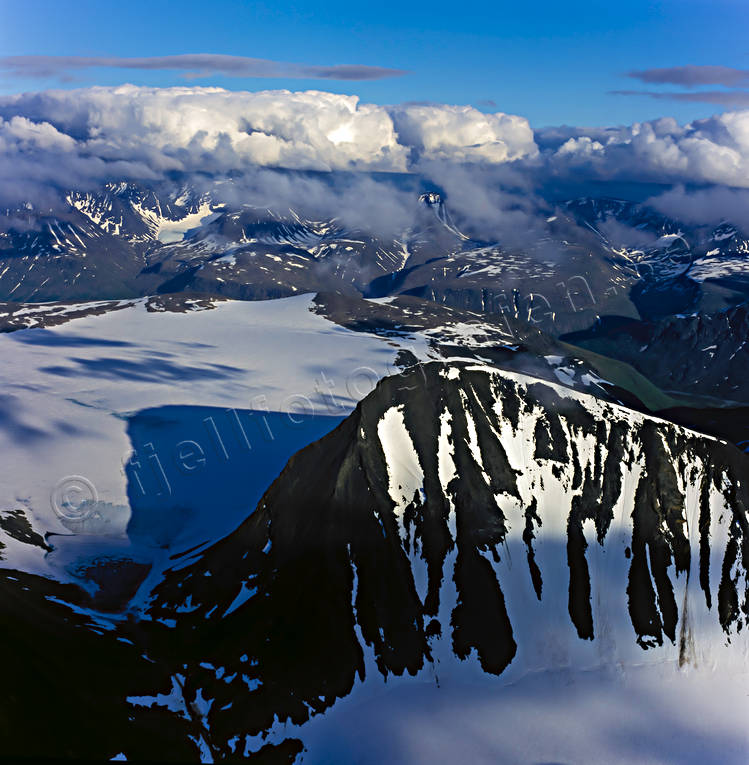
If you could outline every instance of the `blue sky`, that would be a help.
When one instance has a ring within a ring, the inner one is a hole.
[[[691,65],[713,65],[749,69],[747,38],[749,6],[745,0],[582,1],[488,2],[351,2],[298,0],[294,3],[216,2],[141,0],[111,4],[89,0],[27,0],[23,2],[0,0],[0,55],[159,56],[193,53],[217,53],[315,65],[357,64],[409,70],[404,76],[370,81],[240,78],[212,75],[192,82],[235,89],[316,89],[355,94],[370,102],[432,101],[473,104],[484,110],[522,114],[536,127],[555,124],[597,125],[626,123],[668,115],[683,121],[724,111],[722,105],[610,94],[615,90],[654,90],[624,75],[629,70]],[[55,78],[0,74],[0,92],[8,93],[55,87],[132,83],[165,86],[187,82],[178,72],[99,68],[76,71],[74,80],[62,83]],[[672,86],[657,86],[659,93],[685,89]]]

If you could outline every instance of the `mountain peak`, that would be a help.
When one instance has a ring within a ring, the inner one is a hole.
[[[431,190],[430,192],[422,193],[419,198],[419,202],[426,205],[432,206],[439,205],[443,204],[443,200],[440,194]]]

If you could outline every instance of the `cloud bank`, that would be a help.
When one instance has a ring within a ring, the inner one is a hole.
[[[692,217],[700,206],[680,187],[711,185],[726,188],[725,194],[711,196],[710,214],[737,189],[749,189],[749,111],[733,111],[683,125],[667,118],[627,126],[594,128],[564,127],[533,131],[525,117],[502,113],[486,114],[472,107],[434,104],[374,105],[349,96],[316,91],[235,92],[216,88],[183,87],[166,89],[126,86],[40,92],[0,97],[0,204],[12,208],[31,200],[35,205],[51,204],[63,191],[95,189],[108,180],[158,181],[182,173],[199,178],[242,177],[255,202],[304,200],[333,216],[341,209],[365,221],[378,208],[377,219],[404,226],[406,204],[391,182],[385,195],[381,177],[371,173],[408,174],[428,179],[451,195],[451,207],[478,236],[497,226],[531,230],[533,210],[544,207],[536,192],[549,179],[568,180],[583,190],[590,181],[627,181],[671,184],[675,190],[663,204],[678,206],[681,200]],[[347,182],[330,183],[282,179],[277,169],[349,175]],[[745,210],[744,196],[730,209]],[[386,194],[395,201],[384,204]]]
[[[26,94],[0,98],[0,179],[6,189],[25,178],[42,180],[46,176],[54,184],[80,185],[89,176],[93,182],[115,178],[154,178],[170,172],[224,173],[256,167],[274,167],[297,170],[409,172],[422,161],[483,162],[494,164],[537,155],[533,133],[525,118],[501,114],[486,115],[469,106],[404,106],[392,108],[360,103],[358,97],[313,91],[293,93],[288,91],[236,92],[213,88],[148,88],[124,86]]]

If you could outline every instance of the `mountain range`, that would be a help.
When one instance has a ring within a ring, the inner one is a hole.
[[[1,757],[97,760],[303,762],[452,760],[468,740],[482,744],[476,762],[513,757],[507,731],[468,702],[528,692],[543,714],[522,762],[548,761],[548,741],[570,738],[558,755],[578,762],[615,761],[618,743],[560,733],[568,688],[582,678],[593,725],[636,687],[646,700],[669,690],[672,706],[653,705],[654,717],[673,742],[674,761],[743,762],[749,741],[732,716],[738,693],[726,678],[744,676],[749,644],[749,411],[747,315],[749,237],[730,220],[703,227],[669,218],[644,202],[603,197],[552,199],[533,241],[472,239],[441,189],[414,193],[413,226],[398,232],[227,201],[225,181],[196,186],[178,179],[157,184],[106,183],[97,192],[69,190],[62,206],[46,209],[33,200],[4,214],[0,238],[0,339],[4,360],[0,436],[7,470],[0,482],[0,600],[5,703],[0,704]],[[435,726],[406,732],[402,702],[432,710],[458,744],[435,755],[406,756],[393,736],[443,741]],[[708,691],[683,706],[678,697],[704,682]],[[634,736],[621,762],[645,757]]]

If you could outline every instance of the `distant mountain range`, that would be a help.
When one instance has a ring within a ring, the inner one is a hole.
[[[187,186],[143,187],[122,183],[105,185],[99,193],[67,193],[65,211],[46,212],[29,202],[25,208],[5,211],[7,223],[0,233],[0,299],[21,301],[103,299],[192,290],[245,299],[276,297],[308,291],[337,290],[373,297],[407,293],[482,312],[512,311],[535,322],[554,322],[560,331],[582,328],[596,314],[620,314],[652,319],[699,309],[714,310],[746,300],[748,237],[728,222],[705,228],[674,221],[642,205],[611,199],[584,198],[556,204],[556,214],[548,217],[545,234],[524,247],[472,240],[461,232],[439,192],[422,193],[417,226],[394,237],[378,235],[375,222],[366,230],[351,230],[335,220],[307,220],[292,210],[281,211],[226,204]]]

